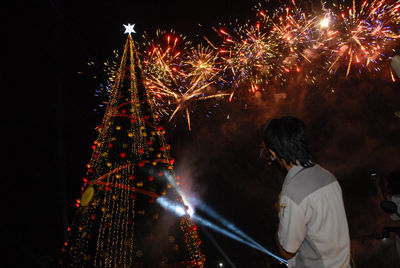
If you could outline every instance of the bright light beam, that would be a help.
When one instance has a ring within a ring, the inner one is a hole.
[[[217,249],[222,255],[225,259],[231,266],[231,267],[236,268],[236,267],[231,260],[227,255],[225,252],[209,232],[205,229],[203,229],[203,232],[214,245]]]
[[[235,240],[242,243],[254,248],[274,258],[280,262],[287,265],[287,261],[274,254],[262,246],[253,239],[247,235],[233,224],[218,214],[218,213],[208,206],[204,204],[200,205],[203,211],[208,213],[212,217],[217,220],[228,228],[237,234],[235,234],[225,229],[220,227],[205,219],[195,214],[194,210],[190,204],[186,199],[184,194],[180,188],[176,183],[172,175],[171,175],[164,171],[164,174],[170,183],[176,190],[181,197],[184,203],[188,207],[187,211],[181,204],[169,201],[164,197],[160,197],[156,200],[160,205],[169,210],[175,212],[178,216],[182,216],[188,214],[195,220],[200,224]]]
[[[169,182],[174,188],[182,199],[183,203],[189,208],[187,208],[187,212],[191,217],[195,212],[193,206],[189,203],[185,196],[185,195],[180,188],[176,183],[174,177],[170,174],[168,172],[164,172],[165,177],[167,178]]]
[[[287,265],[287,261],[285,259],[281,258],[278,256],[269,251],[264,248],[258,246],[226,230],[201,217],[196,214],[194,214],[191,218],[195,220],[195,221],[203,226],[207,227],[230,238],[237,241],[249,246],[269,255],[285,265]]]
[[[183,205],[179,203],[175,202],[172,202],[165,197],[163,196],[156,198],[156,202],[166,209],[173,212],[180,217],[184,216],[187,213]]]
[[[249,236],[246,234],[232,223],[220,215],[214,210],[210,207],[204,203],[200,203],[195,207],[206,213],[211,217],[233,232],[247,240],[255,245],[261,250],[266,253],[272,256],[273,254],[262,246],[257,242]]]

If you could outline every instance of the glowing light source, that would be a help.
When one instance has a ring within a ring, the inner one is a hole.
[[[322,28],[326,28],[328,27],[330,22],[329,17],[325,17],[320,23],[320,25]]]
[[[136,33],[134,29],[135,24],[131,25],[129,22],[128,25],[124,25],[126,24],[122,25],[125,27],[125,32],[123,33],[129,33],[127,34]]]

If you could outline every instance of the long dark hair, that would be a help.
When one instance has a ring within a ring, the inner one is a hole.
[[[314,158],[309,148],[309,140],[306,127],[303,121],[297,118],[289,116],[286,116],[281,118],[275,118],[268,122],[264,128],[263,137],[264,142],[267,148],[273,150],[277,155],[288,163],[296,164],[297,160],[302,167],[310,167],[314,165]]]

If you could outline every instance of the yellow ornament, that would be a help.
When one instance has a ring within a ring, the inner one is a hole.
[[[136,253],[137,258],[138,257],[142,257],[143,255],[143,251],[142,250],[138,250]]]
[[[127,147],[128,149],[128,144],[124,143],[122,146],[122,148],[126,149]]]
[[[143,181],[138,181],[137,184],[138,187],[142,187],[143,185]]]
[[[119,179],[121,178],[121,175],[120,174],[116,174],[116,178]]]
[[[112,163],[111,162],[107,162],[107,166],[110,167],[112,167]]]
[[[87,206],[92,199],[94,194],[94,188],[92,187],[88,187],[83,194],[81,198],[81,206]]]
[[[134,134],[131,132],[129,132],[128,135],[128,137],[133,137]]]
[[[116,126],[116,130],[121,130],[121,126],[117,125],[119,126]]]

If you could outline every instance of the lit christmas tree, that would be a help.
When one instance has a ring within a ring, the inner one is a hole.
[[[173,160],[169,154],[169,147],[163,135],[165,131],[158,123],[160,119],[153,107],[143,82],[142,70],[134,43],[130,33],[134,32],[132,25],[127,25],[125,30],[128,34],[118,71],[102,123],[97,127],[99,134],[92,147],[93,153],[84,182],[81,198],[75,203],[78,208],[69,231],[69,240],[65,242],[64,257],[61,262],[65,267],[203,267],[205,257],[200,251],[198,234],[187,213],[182,213],[180,217],[164,209],[155,201],[161,197],[166,198],[184,206],[182,198],[176,188],[177,182],[173,172]]]

